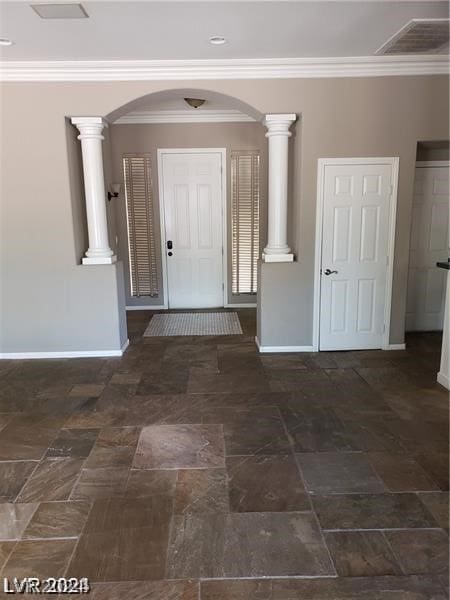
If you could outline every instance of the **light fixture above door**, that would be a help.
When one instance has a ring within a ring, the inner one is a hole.
[[[205,102],[205,100],[204,99],[188,98],[184,98],[185,102],[191,107],[195,109],[197,109],[202,106]]]

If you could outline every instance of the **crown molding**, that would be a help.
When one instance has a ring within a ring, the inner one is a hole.
[[[215,123],[238,122],[256,122],[252,117],[237,110],[230,110],[226,109],[220,110],[208,110],[195,109],[191,110],[172,110],[150,111],[135,111],[121,117],[114,122],[114,124],[157,124],[180,123]]]
[[[409,56],[385,55],[383,56],[315,58],[257,59],[207,60],[104,61],[3,61],[0,65],[0,82],[113,81],[186,80],[301,78],[363,77],[449,74],[449,57],[445,55],[419,55]]]

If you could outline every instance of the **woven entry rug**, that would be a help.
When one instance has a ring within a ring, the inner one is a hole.
[[[181,313],[159,314],[154,315],[144,333],[145,337],[162,336],[202,336],[235,335],[243,333],[238,316],[236,312],[207,312],[203,313]]]

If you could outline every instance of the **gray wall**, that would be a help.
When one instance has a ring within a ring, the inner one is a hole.
[[[262,265],[260,301],[264,324],[260,334],[263,345],[310,345],[312,333],[313,276],[317,159],[321,157],[400,156],[400,171],[391,328],[391,343],[403,342],[412,198],[417,141],[448,139],[448,76],[411,76],[335,79],[244,80],[165,82],[6,83],[1,88],[2,167],[1,188],[1,320],[1,352],[48,350],[80,350],[117,347],[122,341],[117,331],[117,322],[124,314],[113,288],[120,284],[116,266],[79,267],[81,215],[73,211],[67,151],[66,116],[106,116],[125,104],[154,92],[192,88],[225,94],[254,107],[259,113],[294,112],[302,115],[292,143],[295,173],[291,199],[293,247],[298,260],[292,265]]]
[[[127,306],[158,305],[162,303],[162,290],[160,298],[142,297],[138,298],[130,296],[130,290],[125,199],[123,189],[122,156],[127,153],[151,153],[151,165],[158,240],[158,252],[160,248],[159,203],[157,149],[168,148],[226,148],[228,225],[230,226],[231,188],[229,184],[231,175],[230,154],[232,150],[261,150],[261,234],[260,244],[262,249],[265,241],[267,194],[267,142],[263,126],[258,123],[200,123],[198,124],[152,124],[112,125],[110,128],[113,164],[113,181],[122,183],[122,193],[118,199],[112,201],[116,209],[117,230],[119,242],[118,251],[125,268],[126,298]],[[231,230],[228,226],[228,303],[256,303],[255,295],[231,295]],[[162,279],[161,256],[159,252],[158,261],[160,290],[163,289]]]

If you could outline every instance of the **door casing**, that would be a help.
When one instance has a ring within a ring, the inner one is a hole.
[[[313,351],[319,351],[320,335],[320,314],[321,280],[320,272],[322,259],[323,215],[325,185],[325,167],[329,165],[387,165],[391,165],[391,174],[392,190],[389,214],[388,235],[388,257],[384,314],[384,328],[382,349],[391,350],[404,348],[404,344],[389,344],[391,314],[392,292],[396,221],[398,185],[399,157],[365,157],[363,158],[324,158],[318,159],[318,167],[316,213],[316,227],[314,273],[314,299],[313,322]]]
[[[162,308],[168,309],[168,278],[167,267],[165,215],[163,169],[162,167],[164,154],[221,154],[221,187],[222,219],[222,243],[223,253],[222,257],[223,281],[223,306],[227,306],[228,294],[228,281],[227,258],[228,254],[227,243],[228,239],[227,232],[228,215],[227,208],[226,177],[226,148],[167,148],[157,150],[158,172],[158,179],[160,226],[161,248],[162,275],[163,281],[163,304]]]

